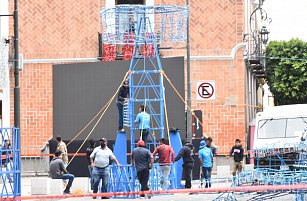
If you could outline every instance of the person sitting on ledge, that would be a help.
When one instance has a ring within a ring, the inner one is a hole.
[[[51,160],[50,165],[50,176],[52,179],[56,179],[69,180],[67,185],[63,193],[66,194],[70,194],[70,187],[71,187],[75,176],[73,174],[69,174],[64,165],[62,158],[63,156],[61,151],[59,150],[57,150],[54,154],[54,158]]]

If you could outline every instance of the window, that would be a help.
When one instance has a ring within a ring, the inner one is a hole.
[[[258,138],[266,139],[273,138],[284,138],[285,136],[286,123],[286,119],[267,119],[263,120],[260,120],[258,124]]]
[[[304,118],[298,118],[288,119],[287,125],[286,136],[287,137],[294,137],[296,132],[302,133],[307,126],[307,123],[304,122],[307,122],[307,117]]]
[[[258,138],[262,139],[279,138],[296,137],[298,132],[301,133],[307,126],[307,117],[298,117],[296,118],[273,119],[264,119],[259,121],[258,124],[258,129],[257,134]]]

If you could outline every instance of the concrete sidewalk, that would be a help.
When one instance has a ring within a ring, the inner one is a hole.
[[[181,193],[170,195],[153,195],[150,200],[153,201],[196,201],[205,200],[203,201],[211,200],[215,200],[219,201],[224,200],[237,200],[241,201],[254,200],[264,200],[282,201],[295,200],[295,196],[293,194],[281,193],[273,193],[269,194],[269,193],[265,194],[265,199],[258,198],[262,194],[252,193],[234,193],[236,194],[228,193],[223,194],[213,193],[203,193],[195,194]],[[95,200],[91,197],[89,189],[86,193],[86,188],[82,194],[89,194],[89,197],[64,198],[46,199],[34,199],[39,200],[49,201],[53,200],[70,201],[91,201]],[[31,196],[31,177],[22,177],[22,196]],[[216,188],[225,187],[230,187],[232,182],[227,182],[224,180],[226,182],[221,182],[219,183],[213,182],[212,189]],[[110,198],[119,201],[124,201],[141,200],[142,198],[129,199],[125,198]],[[199,189],[200,186],[199,181],[193,181],[192,185],[192,189]],[[100,197],[97,197],[97,200],[100,200]]]
[[[165,200],[169,201],[176,200],[205,200],[212,200],[218,196],[220,194],[208,194],[190,195],[187,193],[183,194],[165,195],[153,195],[151,199],[149,200],[157,200],[161,201]],[[21,190],[22,196],[31,196],[31,179],[35,177],[22,177],[22,184],[21,182],[22,187]],[[90,189],[81,189],[81,193],[84,194],[89,194],[89,197],[71,198],[60,199],[60,200],[62,200],[71,201],[69,200],[75,201],[79,200],[84,201],[89,200],[93,200],[91,196],[90,197],[91,192]],[[214,188],[221,187],[229,186],[232,184],[228,182],[224,183],[213,183]],[[197,189],[201,186],[200,185],[199,181],[193,181],[192,185],[192,189]],[[115,198],[113,199],[126,201],[129,200],[141,199],[142,198],[129,199],[125,198],[123,199],[119,198]],[[78,188],[79,192],[73,191],[71,192],[74,193],[80,193],[80,191]],[[72,186],[77,185],[74,180],[74,182]],[[55,199],[51,200],[59,200],[59,199],[59,198]],[[97,197],[98,200],[101,197]]]

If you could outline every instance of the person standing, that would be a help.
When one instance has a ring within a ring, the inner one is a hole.
[[[125,80],[120,88],[118,92],[117,99],[118,115],[119,113],[118,119],[119,117],[118,124],[118,131],[121,132],[125,132],[123,125],[123,109],[125,100],[129,99],[128,98],[129,92],[129,81],[127,80]]]
[[[11,144],[9,139],[5,139],[4,141],[4,145],[5,146],[1,147],[2,151],[2,164],[5,168],[5,171],[11,171],[13,166],[13,162],[12,151]],[[12,183],[13,181],[13,180],[10,174],[8,174],[10,173],[6,174],[9,182]]]
[[[132,152],[132,163],[133,167],[135,165],[136,170],[138,179],[141,185],[141,191],[147,191],[149,190],[148,186],[149,174],[150,169],[153,167],[154,159],[153,161],[153,156],[149,150],[145,148],[145,142],[141,140],[140,139],[137,143],[137,148],[135,148]],[[142,192],[141,197],[145,197],[145,196]]]
[[[236,139],[235,142],[235,146],[233,146],[228,156],[227,155],[227,159],[234,154],[234,163],[233,176],[236,176],[237,171],[238,173],[242,171],[243,165],[244,150],[241,144],[241,140],[240,139]]]
[[[69,180],[67,185],[63,193],[66,194],[70,194],[70,188],[72,185],[74,179],[74,175],[73,174],[69,174],[65,167],[62,159],[63,157],[62,152],[59,150],[57,150],[54,154],[54,158],[51,160],[50,165],[50,176],[52,179],[56,179]]]
[[[121,167],[121,165],[118,161],[113,153],[107,146],[107,139],[105,138],[101,138],[100,141],[100,146],[95,148],[91,154],[90,156],[91,164],[93,168],[92,174],[93,178],[93,193],[97,193],[100,180],[102,180],[101,187],[101,192],[103,193],[107,192],[107,188],[109,175],[109,169],[108,167],[111,159],[113,161],[120,167]],[[108,197],[101,197],[101,199],[108,199]],[[93,199],[96,199],[96,196],[93,196]]]
[[[170,173],[171,167],[171,163],[174,163],[174,152],[171,146],[167,145],[166,144],[166,140],[163,138],[162,137],[159,141],[160,145],[154,150],[153,155],[154,157],[157,153],[159,157],[158,164],[159,162],[159,169],[161,172],[163,176],[163,180],[161,180],[161,183],[165,185],[162,186],[165,191],[168,187],[168,178]]]
[[[202,167],[202,174],[206,182],[205,188],[210,188],[211,186],[211,175],[213,163],[213,155],[211,147],[212,140],[209,138],[208,137],[207,141],[201,141],[200,144],[200,148],[201,148],[198,154],[199,160]]]
[[[185,179],[185,188],[190,188],[192,187],[191,183],[192,177],[192,169],[194,165],[193,152],[193,147],[188,140],[186,140],[184,141],[184,145],[181,149],[178,154],[175,158],[175,161],[177,161],[183,158],[183,168]]]
[[[93,190],[93,180],[92,171],[93,169],[91,165],[91,161],[90,156],[93,151],[95,148],[95,141],[92,139],[90,139],[89,142],[89,146],[86,150],[87,157],[88,161],[88,167],[90,179],[91,190]]]
[[[144,105],[141,105],[140,108],[139,112],[140,112],[136,117],[135,124],[138,124],[140,132],[141,140],[145,142],[146,144],[147,137],[149,133],[150,123],[150,115],[146,112],[145,108],[146,109]]]
[[[217,156],[217,147],[216,146],[212,144],[213,140],[211,137],[203,137],[202,142],[203,140],[206,144],[207,139],[211,141],[211,147],[210,147],[212,151],[214,157]]]
[[[62,155],[62,158],[65,168],[68,166],[68,158],[67,151],[67,147],[65,143],[64,141],[63,143],[61,136],[57,136],[56,138],[57,144],[57,150],[61,151]]]

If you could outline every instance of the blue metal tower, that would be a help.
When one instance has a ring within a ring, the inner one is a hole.
[[[151,124],[149,138],[153,141],[147,144],[155,143],[155,136],[151,135],[157,131],[159,137],[164,137],[164,122],[165,118],[164,109],[165,92],[163,82],[163,68],[160,59],[155,38],[150,21],[149,17],[145,16],[140,16],[139,18],[138,27],[135,37],[134,49],[129,70],[132,72],[129,76],[130,93],[129,106],[129,117],[131,128],[131,151],[134,147],[134,141],[139,139],[136,134],[138,129],[133,126],[133,122],[136,117],[138,105],[144,105],[146,112],[150,114],[151,118]],[[148,53],[150,50],[154,50],[152,53]]]
[[[189,11],[186,6],[160,6],[123,5],[112,8],[104,9],[100,12],[103,32],[102,37],[103,43],[108,44],[116,44],[120,46],[125,46],[125,50],[131,50],[133,46],[133,52],[131,52],[131,60],[129,68],[129,100],[125,102],[124,109],[124,125],[130,128],[131,152],[135,147],[136,142],[140,139],[138,127],[133,124],[139,111],[138,110],[141,105],[145,106],[145,110],[150,116],[150,131],[147,140],[147,147],[151,149],[156,145],[155,137],[163,138],[168,130],[165,125],[166,120],[165,113],[165,90],[163,80],[164,73],[162,64],[159,55],[158,46],[165,44],[175,44],[180,46],[186,42],[186,34],[187,22]],[[118,135],[114,149],[115,155],[125,162],[126,150],[123,150],[123,144],[127,136],[122,137],[123,133],[118,133]],[[150,181],[152,190],[158,190],[159,177],[160,175],[158,168],[154,168],[151,172]],[[113,191],[124,191],[127,189],[137,190],[135,178],[133,175],[130,181],[119,189],[112,188]],[[171,188],[177,188],[176,168],[172,165]],[[171,140],[173,148],[175,146],[181,147],[181,140]],[[124,172],[132,172],[128,164]],[[119,180],[115,176],[114,181]],[[179,133],[175,133],[180,137]]]

